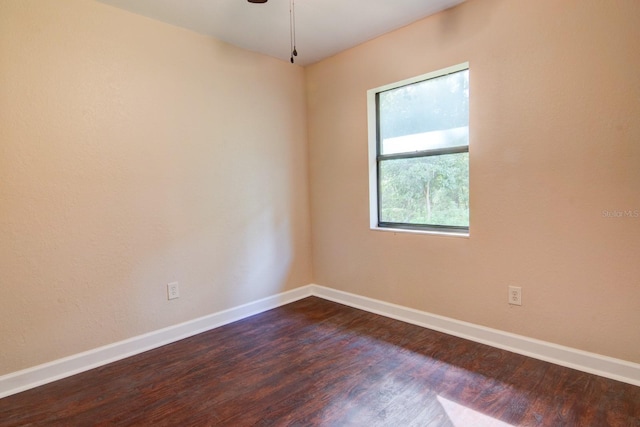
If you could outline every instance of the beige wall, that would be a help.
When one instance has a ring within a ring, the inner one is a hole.
[[[465,4],[372,41],[307,68],[313,258],[316,283],[466,321],[640,363],[640,218],[605,218],[602,211],[640,210],[640,48],[640,2],[634,0],[603,1],[599,0],[471,0]],[[471,236],[467,239],[369,230],[366,90],[469,60],[471,84],[470,142]],[[507,285],[523,287],[523,306],[516,307],[507,304]]]
[[[250,53],[197,34],[147,19],[90,0],[1,0],[0,5],[0,288],[0,375],[229,308],[311,282],[304,70],[289,63]],[[166,301],[166,282],[180,281],[181,299]]]
[[[1,0],[0,5],[0,288],[0,375],[202,316],[311,282],[585,350],[640,362],[640,262],[640,218],[604,218],[602,212],[640,209],[640,81],[637,77],[640,4],[636,0],[546,1],[474,0],[304,69],[241,50],[208,38],[87,0]],[[366,90],[464,61],[471,65],[471,235],[470,239],[370,231],[368,213]],[[509,284],[523,286],[523,307],[510,307],[505,300]],[[182,298],[167,302],[165,285],[179,280]],[[312,228],[309,223],[307,184],[311,194]]]

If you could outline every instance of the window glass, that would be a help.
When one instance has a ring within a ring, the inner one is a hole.
[[[390,154],[468,145],[468,125],[469,103],[468,70],[458,72],[385,91],[379,94],[379,118],[381,147],[380,154]]]
[[[375,179],[376,227],[418,229],[460,232],[468,232],[469,226],[469,71],[466,63],[452,68],[400,83],[375,91],[375,126],[369,128],[375,130],[375,170],[369,175]]]

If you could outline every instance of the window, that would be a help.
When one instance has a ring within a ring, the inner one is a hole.
[[[369,145],[370,161],[371,227],[376,228],[407,229],[460,233],[467,234],[469,229],[469,69],[467,63],[368,91],[370,141]]]

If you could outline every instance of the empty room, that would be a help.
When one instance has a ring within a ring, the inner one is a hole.
[[[49,425],[286,426],[640,426],[640,0],[0,0],[0,426]]]

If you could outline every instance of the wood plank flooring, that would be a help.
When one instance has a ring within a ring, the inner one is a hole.
[[[507,352],[316,298],[310,297],[188,339],[0,400],[0,426],[103,426],[110,425],[219,426],[451,426],[459,427],[506,426],[640,426],[640,388]]]

